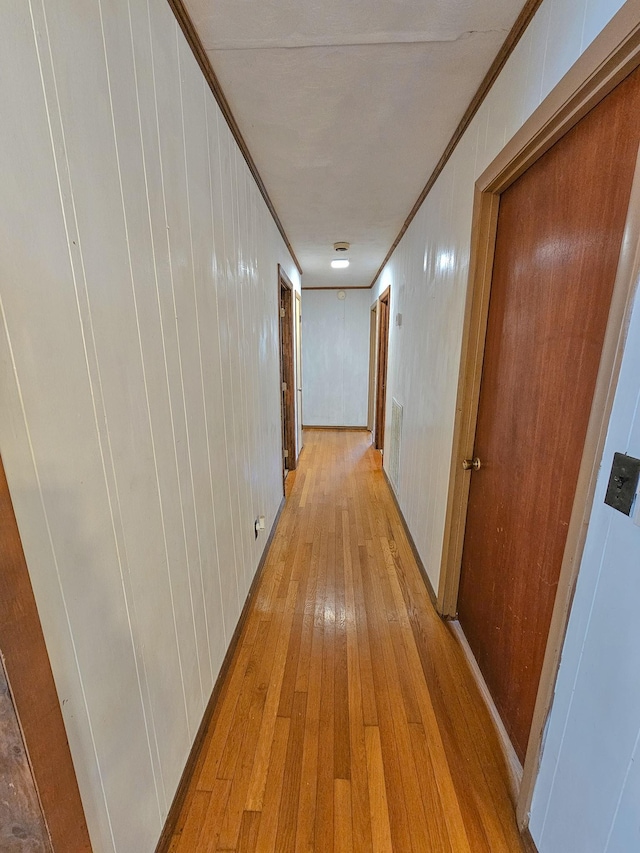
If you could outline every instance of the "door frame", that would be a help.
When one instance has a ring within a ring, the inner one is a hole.
[[[389,285],[377,299],[376,308],[376,323],[377,333],[376,356],[375,391],[374,421],[373,438],[374,447],[384,453],[384,444],[386,421],[386,392],[388,368],[388,356],[390,333],[391,285]],[[383,303],[387,305],[387,321],[384,366],[380,356],[383,340],[382,313],[379,306]],[[379,442],[380,421],[382,424],[382,443]],[[382,393],[382,385],[384,377],[384,393]]]
[[[302,397],[303,393],[302,384],[302,319],[301,296],[300,292],[296,290],[294,293],[294,340],[295,384],[295,409],[297,416],[295,423],[296,449],[296,467],[303,448],[302,421]]]
[[[295,373],[295,347],[293,301],[294,286],[282,267],[278,263],[278,318],[279,340],[279,363],[280,367],[279,380],[281,406],[283,483],[286,477],[285,470],[290,471],[296,469],[297,457],[296,446],[297,442],[295,412],[295,398],[296,394]],[[283,328],[285,324],[289,326],[291,349],[289,353],[284,352]],[[282,384],[284,380],[287,384],[289,392],[286,404],[283,398]],[[285,315],[281,316],[281,310],[283,299],[283,293]],[[285,465],[285,458],[288,464]]]
[[[367,429],[373,434],[375,429],[377,373],[377,355],[378,319],[379,315],[378,308],[378,300],[376,299],[370,309],[370,334],[369,357],[369,381],[368,408]]]
[[[91,853],[91,845],[59,700],[14,512],[4,467],[0,457],[0,655],[3,659],[10,693],[18,720],[52,849],[56,853],[71,850],[81,853]]]
[[[504,191],[640,64],[640,0],[630,0],[626,3],[478,179],[475,186],[470,261],[458,386],[437,610],[446,618],[456,618],[458,594],[470,479],[460,462],[473,456],[500,197]],[[630,313],[640,271],[640,155],[633,183],[605,337],[562,564],[529,740],[515,805],[519,827],[526,828],[541,755],[544,729],[551,707],[560,658],[585,541],[591,507],[625,343]],[[513,749],[510,742],[504,745],[511,763]]]

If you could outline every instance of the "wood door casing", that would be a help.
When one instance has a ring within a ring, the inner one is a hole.
[[[52,853],[47,831],[15,708],[11,696],[4,666],[0,655],[0,851],[28,851],[32,853]]]
[[[0,649],[39,798],[54,852],[91,853],[91,846],[63,720],[14,512],[3,464],[0,458]]]
[[[378,338],[377,377],[376,404],[375,431],[375,448],[384,451],[386,404],[386,393],[388,358],[390,291],[388,287],[379,300],[379,313],[380,311]]]
[[[471,479],[458,604],[460,621],[520,759],[524,758],[529,734],[609,310],[640,136],[636,122],[640,109],[640,76],[635,71],[509,188],[501,198],[474,455],[480,457],[483,466]]]

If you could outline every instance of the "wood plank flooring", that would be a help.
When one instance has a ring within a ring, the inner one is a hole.
[[[523,849],[510,802],[508,775],[493,728],[457,641],[435,613],[416,564],[368,433],[307,430],[299,469],[287,479],[288,498],[263,573],[222,691],[169,849],[173,853],[249,852],[316,853],[520,853]]]

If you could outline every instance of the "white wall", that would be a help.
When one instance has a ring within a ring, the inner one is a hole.
[[[302,332],[304,376],[303,397],[303,423],[308,426],[366,426],[368,417],[370,310],[376,295],[370,290],[347,290],[345,300],[338,300],[336,290],[319,290],[307,289],[302,291]]]
[[[573,850],[583,853],[631,853],[640,849],[640,624],[637,611],[640,598],[640,507],[637,500],[633,520],[603,504],[614,452],[622,452],[640,458],[640,301],[637,297],[594,499],[587,539],[561,663],[532,810],[531,831],[542,853],[563,853]]]
[[[400,312],[403,317],[402,327],[391,326],[387,402],[387,423],[393,396],[404,406],[399,501],[432,584],[437,591],[442,550],[465,296],[468,277],[474,185],[475,181],[623,3],[618,0],[545,0],[528,28],[377,282],[374,297],[391,284],[391,317]]]
[[[265,543],[265,533],[254,542],[253,520],[260,512],[272,525],[282,497],[278,340],[278,262],[300,288],[295,267],[165,0],[26,0],[3,8],[0,60],[0,234],[0,444],[61,703],[95,853],[142,853],[153,850]]]

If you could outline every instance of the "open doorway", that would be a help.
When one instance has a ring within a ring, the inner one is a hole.
[[[380,297],[378,301],[378,335],[377,358],[376,391],[375,414],[374,441],[375,448],[383,452],[384,447],[386,401],[387,372],[388,360],[389,321],[390,299],[390,287],[388,287]]]
[[[283,479],[286,479],[288,472],[296,468],[296,441],[295,402],[296,390],[294,364],[293,285],[284,271],[279,264],[278,268],[279,286],[280,373],[281,390],[282,437],[283,459]]]

